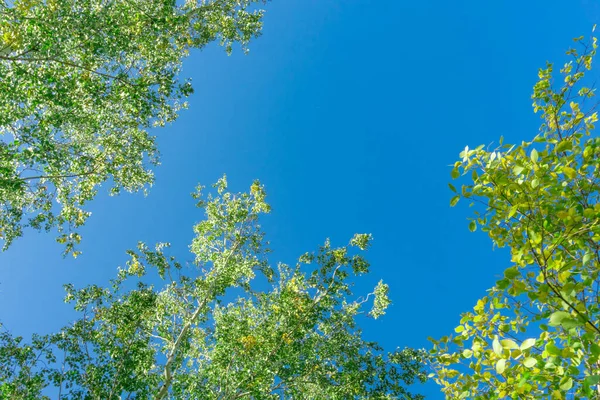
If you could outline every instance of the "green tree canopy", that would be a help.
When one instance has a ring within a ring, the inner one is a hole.
[[[281,264],[272,269],[266,258],[268,251],[258,216],[269,211],[262,186],[255,182],[248,193],[230,194],[224,178],[216,184],[217,195],[203,200],[199,190],[197,196],[199,206],[205,210],[206,218],[194,227],[195,237],[190,247],[194,261],[184,266],[165,253],[169,244],[160,244],[152,249],[143,244],[129,253],[130,259],[108,288],[93,285],[78,290],[68,284],[66,300],[74,305],[81,317],[55,335],[37,336],[28,344],[6,332],[0,335],[0,392],[4,398],[19,399],[44,398],[50,389],[61,399],[166,399],[419,399],[423,396],[409,394],[404,385],[426,379],[422,367],[426,353],[409,349],[386,353],[377,343],[364,340],[358,324],[361,315],[382,316],[389,304],[387,285],[380,282],[367,296],[355,297],[351,290],[353,279],[369,272],[369,263],[361,256],[372,238],[366,234],[355,235],[345,247],[333,247],[328,241],[315,252],[302,255],[295,267]],[[256,284],[256,273],[264,278]]]
[[[159,161],[153,137],[147,129],[175,120],[180,109],[186,107],[185,98],[192,93],[190,82],[178,79],[181,62],[191,49],[199,49],[216,40],[230,51],[234,42],[244,46],[260,32],[263,12],[254,6],[262,0],[188,0],[183,3],[172,0],[2,0],[0,4],[0,239],[6,249],[28,227],[48,230],[56,227],[60,233],[59,242],[66,243],[66,252],[73,252],[73,247],[80,239],[75,229],[84,223],[89,214],[82,206],[94,197],[101,183],[109,184],[111,193],[140,190],[153,182],[152,167]]]
[[[436,359],[434,376],[448,398],[489,399],[527,399],[538,398],[567,399],[600,398],[600,140],[592,135],[597,118],[595,91],[584,76],[591,68],[597,46],[595,37],[588,43],[577,37],[578,48],[566,52],[571,58],[556,75],[552,63],[541,69],[532,97],[534,110],[540,113],[543,121],[539,134],[530,141],[515,145],[502,144],[496,149],[477,148],[464,150],[452,173],[455,178],[465,174],[471,180],[460,189],[452,201],[453,206],[461,197],[472,202],[476,210],[470,225],[471,230],[481,229],[489,235],[495,246],[510,248],[512,263],[485,297],[479,300],[472,311],[463,314],[455,335],[433,340]]]

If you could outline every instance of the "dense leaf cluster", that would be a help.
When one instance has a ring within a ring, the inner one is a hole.
[[[109,183],[111,193],[139,190],[153,184],[152,166],[158,162],[158,153],[148,128],[176,120],[178,111],[186,106],[185,98],[193,92],[190,82],[178,78],[182,60],[191,49],[199,49],[216,40],[230,51],[234,43],[245,44],[260,33],[262,12],[251,8],[258,0],[221,0],[177,2],[173,0],[2,0],[0,6],[0,238],[5,248],[28,227],[48,230],[56,227],[60,233],[58,240],[66,245],[66,252],[73,252],[80,238],[75,229],[84,223],[90,214],[82,207],[96,195],[100,184]]]
[[[534,110],[540,113],[543,121],[540,132],[532,141],[514,145],[504,145],[492,150],[482,147],[464,150],[453,171],[453,176],[467,175],[472,179],[458,191],[452,184],[451,189],[457,193],[452,203],[464,198],[473,202],[477,209],[470,225],[471,231],[480,228],[487,233],[496,246],[510,248],[512,264],[485,297],[478,301],[472,312],[464,313],[455,335],[433,340],[437,364],[434,376],[449,398],[488,399],[511,398],[592,399],[600,396],[600,139],[592,135],[598,118],[593,86],[586,84],[585,73],[590,70],[597,46],[595,37],[587,44],[576,38],[582,47],[567,52],[573,58],[560,69],[560,80],[555,78],[553,64],[541,70],[532,96]]]
[[[386,353],[377,343],[364,340],[357,323],[360,316],[367,313],[376,318],[384,314],[389,301],[383,283],[365,297],[354,297],[351,289],[353,278],[369,272],[369,264],[361,254],[369,245],[370,235],[356,235],[348,246],[334,247],[327,241],[317,252],[304,254],[295,266],[280,264],[273,270],[266,261],[267,250],[258,217],[269,210],[262,186],[253,184],[249,193],[230,194],[223,178],[216,186],[218,194],[198,203],[206,211],[206,219],[195,226],[196,235],[190,247],[196,261],[186,267],[165,254],[168,244],[160,244],[152,249],[143,244],[130,253],[130,260],[108,287],[92,285],[79,290],[67,284],[67,301],[73,304],[81,317],[55,335],[36,336],[30,344],[3,332],[0,338],[0,394],[11,399],[47,398],[49,391],[64,399],[176,398],[185,399],[422,399],[419,395],[411,395],[403,386],[426,379],[423,367],[425,352],[408,349]],[[254,283],[257,272],[268,280],[263,291]],[[149,285],[153,273],[157,275],[159,284]],[[232,301],[232,290],[243,295]],[[371,311],[364,310],[368,302],[372,304]]]

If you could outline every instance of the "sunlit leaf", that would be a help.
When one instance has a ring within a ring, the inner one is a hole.
[[[496,362],[496,366],[495,368],[497,373],[502,375],[504,373],[506,365],[506,360],[504,359],[500,359]]]
[[[521,343],[520,348],[522,351],[530,348],[534,346],[536,342],[536,339],[532,338],[530,338],[525,340]]]
[[[523,359],[523,365],[527,367],[528,368],[532,368],[537,364],[537,360],[534,358],[530,357]]]

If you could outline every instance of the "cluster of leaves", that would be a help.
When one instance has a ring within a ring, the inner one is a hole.
[[[180,109],[186,106],[184,99],[192,93],[191,83],[178,78],[181,62],[191,49],[199,49],[216,40],[230,51],[234,42],[244,46],[261,31],[263,13],[253,5],[264,0],[188,0],[183,4],[172,0],[1,0],[0,5],[0,151],[0,240],[6,249],[28,227],[48,230],[56,227],[60,233],[58,240],[66,245],[66,253],[73,252],[80,238],[75,229],[84,223],[89,214],[82,206],[94,197],[101,183],[110,182],[112,195],[122,190],[135,191],[145,188],[153,182],[151,167],[159,161],[153,137],[147,130],[153,126],[161,126],[175,119]]]
[[[489,150],[483,147],[464,150],[452,173],[454,178],[469,174],[472,180],[459,190],[449,185],[456,194],[451,203],[456,204],[460,198],[471,200],[477,209],[469,227],[473,231],[479,227],[488,234],[496,246],[510,248],[512,264],[485,297],[478,301],[472,312],[464,313],[455,334],[434,341],[435,370],[433,375],[447,397],[476,399],[523,398],[579,399],[600,398],[600,139],[591,135],[598,117],[593,87],[588,86],[583,76],[591,69],[597,46],[595,37],[588,43],[577,37],[581,49],[571,49],[566,53],[573,59],[560,69],[560,85],[553,80],[554,68],[551,63],[541,70],[532,96],[534,110],[540,113],[543,120],[539,134],[531,141]]]
[[[347,246],[335,248],[327,241],[317,252],[303,254],[295,267],[281,264],[274,270],[266,261],[267,250],[258,216],[269,211],[263,187],[254,182],[249,193],[231,194],[223,177],[216,185],[217,195],[204,201],[198,191],[198,205],[205,210],[206,219],[195,226],[195,237],[191,245],[194,261],[185,266],[164,253],[169,244],[159,244],[154,250],[141,243],[136,251],[130,251],[127,268],[121,269],[109,287],[90,286],[77,290],[68,284],[66,301],[72,303],[82,317],[56,334],[35,337],[29,345],[7,333],[0,334],[0,392],[5,399],[47,398],[50,388],[61,399],[99,398],[104,399],[136,398],[219,399],[421,399],[419,395],[411,395],[403,385],[426,380],[422,366],[427,353],[409,349],[387,353],[376,343],[364,340],[356,320],[366,312],[375,318],[384,314],[388,304],[387,287],[381,283],[366,297],[352,298],[352,278],[369,272],[369,264],[360,253],[369,246],[370,235],[356,235]],[[257,290],[254,278],[258,272],[268,281],[268,290]],[[161,288],[145,283],[155,273]],[[364,309],[372,298],[371,311]],[[243,295],[231,301],[234,293]]]

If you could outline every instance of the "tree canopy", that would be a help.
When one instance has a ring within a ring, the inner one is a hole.
[[[589,77],[598,42],[580,37],[566,54],[571,58],[557,70],[551,62],[541,69],[532,96],[534,110],[543,120],[538,134],[522,143],[465,148],[452,168],[451,207],[467,200],[474,211],[467,227],[487,233],[495,247],[507,247],[512,259],[492,288],[461,319],[453,334],[433,339],[431,353],[407,348],[390,351],[364,337],[360,325],[367,318],[379,319],[390,304],[387,285],[380,281],[370,293],[354,294],[353,284],[371,269],[364,255],[372,240],[370,234],[357,234],[344,246],[335,246],[328,240],[315,251],[302,254],[294,265],[272,264],[260,219],[270,211],[263,186],[255,181],[248,192],[231,193],[223,177],[207,197],[202,186],[193,195],[206,217],[195,226],[189,263],[170,255],[169,242],[151,247],[141,242],[107,285],[65,286],[66,300],[77,311],[77,320],[54,333],[34,334],[30,341],[0,329],[0,397],[14,399],[348,399],[423,399],[407,387],[426,380],[425,367],[448,399],[600,399],[600,138],[593,135],[598,118],[595,84]],[[153,168],[160,162],[152,129],[176,120],[193,90],[190,81],[179,77],[182,63],[188,53],[216,41],[229,53],[237,44],[246,52],[249,41],[261,34],[264,0],[0,0],[0,241],[4,250],[28,228],[56,232],[67,254],[78,255],[79,229],[90,215],[85,206],[105,184],[110,194],[145,190],[153,184]]]
[[[1,0],[0,5],[0,157],[0,239],[5,249],[28,227],[47,230],[55,228],[60,232],[58,241],[66,244],[66,252],[77,254],[73,247],[81,240],[77,230],[90,215],[83,206],[95,196],[100,185],[109,184],[111,194],[145,188],[153,183],[152,167],[158,163],[158,152],[149,129],[175,120],[180,109],[186,107],[185,98],[192,93],[191,82],[178,78],[182,61],[191,49],[199,49],[216,40],[230,52],[234,43],[239,43],[245,49],[248,41],[260,33],[263,13],[256,5],[265,2],[260,0],[188,0],[183,3],[172,0]]]
[[[538,398],[567,399],[598,398],[600,389],[600,138],[592,136],[597,118],[594,83],[584,76],[591,69],[597,46],[596,37],[587,42],[582,37],[574,39],[579,46],[566,52],[572,59],[557,72],[551,63],[539,71],[539,78],[532,95],[534,110],[542,115],[540,133],[530,141],[515,145],[501,144],[493,150],[481,146],[475,149],[465,148],[452,173],[453,177],[469,180],[459,190],[449,185],[457,194],[451,201],[452,206],[462,199],[471,201],[476,210],[469,226],[472,231],[479,228],[488,234],[495,246],[510,248],[512,263],[485,297],[479,300],[472,311],[463,314],[455,335],[433,340],[436,363],[434,376],[448,398],[488,399],[509,398]]]
[[[34,336],[28,344],[4,331],[0,336],[0,392],[5,399],[47,398],[72,399],[170,398],[189,399],[419,399],[423,396],[410,394],[404,386],[425,379],[423,364],[427,353],[409,349],[386,352],[375,342],[364,340],[358,322],[367,315],[375,319],[382,316],[389,304],[387,285],[381,282],[368,294],[356,298],[351,289],[355,278],[369,272],[369,264],[362,254],[372,240],[369,234],[356,234],[347,246],[333,247],[328,240],[315,252],[302,255],[295,266],[279,264],[274,269],[267,261],[268,248],[260,224],[259,216],[270,211],[262,185],[255,181],[248,193],[229,193],[224,177],[215,186],[216,196],[202,197],[200,187],[195,197],[207,217],[194,227],[195,236],[190,247],[194,261],[183,265],[167,254],[169,244],[163,243],[151,248],[140,242],[137,251],[129,251],[129,260],[108,287],[93,285],[80,289],[66,284],[66,301],[73,304],[81,317],[56,334]]]

